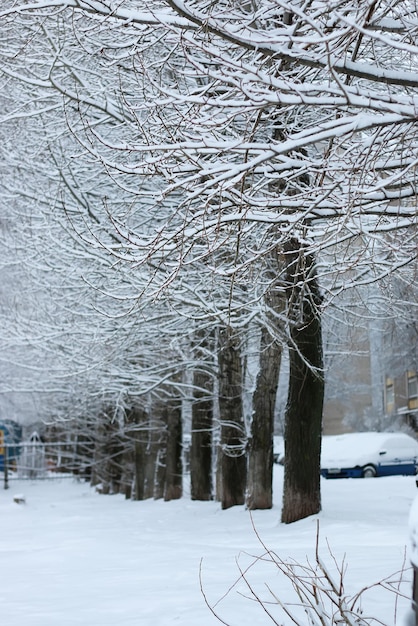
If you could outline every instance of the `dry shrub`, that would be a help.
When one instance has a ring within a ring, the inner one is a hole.
[[[246,589],[245,598],[256,602],[269,621],[278,626],[391,626],[397,622],[398,604],[399,597],[407,597],[400,591],[407,568],[405,554],[401,569],[392,575],[368,586],[362,588],[352,595],[345,590],[344,580],[347,569],[345,558],[338,563],[327,541],[327,550],[332,563],[330,568],[320,556],[319,541],[319,523],[317,523],[315,554],[314,562],[301,563],[291,559],[283,560],[262,541],[253,523],[254,531],[263,549],[263,553],[258,556],[249,555],[252,561],[244,569],[236,559],[240,576],[219,600],[214,604],[210,604],[204,589],[202,577],[202,563],[200,570],[200,585],[205,602],[212,613],[224,626],[233,626],[219,615],[217,606],[242,582]],[[287,582],[293,590],[294,601],[282,601],[279,595],[268,582],[263,585],[268,596],[262,596],[250,579],[251,570],[259,563],[272,565],[281,576],[279,585],[283,589],[283,581]],[[377,587],[394,594],[394,615],[388,624],[370,615],[365,615],[362,609],[362,599],[365,593]]]

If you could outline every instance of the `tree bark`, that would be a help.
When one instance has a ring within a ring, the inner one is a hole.
[[[253,394],[252,411],[251,436],[249,450],[248,482],[247,493],[247,506],[250,510],[271,508],[273,504],[273,450],[274,416],[282,352],[282,341],[278,339],[283,324],[281,315],[284,311],[286,299],[282,285],[279,281],[280,270],[282,263],[278,260],[277,250],[273,250],[268,261],[266,277],[272,281],[270,287],[265,296],[266,313],[260,340],[259,370],[257,376],[255,389]]]
[[[286,290],[290,328],[290,345],[289,349],[290,367],[289,390],[285,418],[285,466],[282,522],[290,523],[319,512],[321,508],[320,483],[320,456],[324,385],[321,322],[319,307],[321,300],[313,256],[305,253],[302,245],[295,240],[291,240],[285,251],[288,256],[287,285]]]
[[[221,459],[219,464],[221,475],[221,503],[223,510],[236,505],[241,505],[245,503],[246,480],[247,476],[246,439],[242,400],[242,368],[240,344],[239,338],[229,326],[219,331],[219,350],[218,354],[219,372],[219,403],[221,427],[221,434],[220,449]]]
[[[134,488],[131,496],[133,500],[140,501],[145,499],[146,453],[146,447],[139,437],[135,437],[133,454],[134,460]]]
[[[256,386],[253,396],[253,410],[249,451],[247,506],[249,510],[272,508],[273,500],[272,480],[273,476],[273,449],[274,415],[282,351],[282,346],[272,337],[267,329],[263,327],[261,332],[259,369],[256,381]]]
[[[143,409],[137,408],[133,410],[133,423],[134,421],[132,436],[133,434],[133,457],[134,489],[132,495],[133,500],[141,500],[145,499],[146,467],[146,457],[149,434],[149,418],[147,412]]]
[[[164,499],[166,479],[166,465],[167,443],[167,408],[161,400],[154,402],[152,407],[154,428],[153,433],[153,450],[155,462],[154,467],[154,485],[153,494],[155,499]]]
[[[167,435],[165,409],[164,405],[159,399],[153,398],[149,410],[149,417],[147,437],[147,442],[145,451],[144,488],[144,499],[153,498],[158,499],[164,497],[166,463],[165,459],[166,451],[166,439]]]
[[[164,500],[167,501],[181,498],[182,494],[182,476],[183,472],[182,463],[182,420],[181,403],[180,399],[176,398],[168,401],[167,410],[167,435],[166,458],[165,486],[164,493]]]
[[[194,398],[192,408],[190,462],[191,500],[207,501],[212,499],[212,445],[213,423],[213,377],[204,366],[204,346],[200,342],[195,351],[198,362],[198,366],[194,369],[193,378]]]
[[[119,492],[125,495],[126,500],[132,498],[132,489],[134,481],[134,431],[135,409],[132,409],[125,412],[123,438],[122,471]]]
[[[92,486],[97,486],[101,493],[106,495],[119,493],[122,473],[122,466],[123,448],[119,426],[113,407],[107,407],[100,413],[96,437],[94,460],[94,470],[92,474],[91,482]]]
[[[165,490],[166,466],[166,442],[160,442],[160,444],[156,454],[155,475],[154,495],[154,499],[160,499],[164,498]]]
[[[144,499],[153,498],[155,494],[156,482],[156,476],[157,458],[159,447],[160,447],[161,431],[163,427],[158,420],[150,419],[149,422],[149,429],[147,435],[147,442],[145,452],[145,457],[144,461],[145,465],[144,472],[144,492],[143,497]]]
[[[119,492],[124,494],[127,499],[142,500],[144,496],[145,466],[145,451],[147,443],[148,431],[148,415],[143,408],[133,406],[125,412],[123,439],[121,439],[123,445],[123,452],[121,461],[122,469]]]

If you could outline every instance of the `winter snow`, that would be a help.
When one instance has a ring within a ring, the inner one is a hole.
[[[255,511],[252,515],[242,506],[222,512],[218,502],[191,502],[187,494],[179,501],[127,501],[121,496],[100,496],[88,484],[69,478],[35,482],[11,481],[9,490],[0,490],[0,602],[1,624],[11,626],[212,626],[219,623],[206,604],[205,599],[227,624],[241,626],[261,626],[274,623],[251,597],[250,589],[240,577],[240,570],[244,570],[250,587],[265,600],[272,601],[270,590],[284,603],[296,602],[286,578],[263,556],[266,547],[285,561],[314,562],[317,530],[319,524],[319,552],[337,580],[340,563],[346,567],[345,584],[348,597],[385,578],[387,583],[364,593],[361,604],[364,616],[373,615],[387,625],[400,624],[410,604],[412,574],[409,561],[408,517],[417,489],[414,477],[390,477],[373,479],[321,480],[323,509],[320,514],[287,526],[279,523],[283,475],[283,467],[275,466],[275,505],[271,511]],[[290,619],[282,616],[274,602],[267,606],[280,624],[291,624]],[[14,503],[15,494],[25,496],[25,503]],[[400,595],[390,590],[391,586],[400,591]]]

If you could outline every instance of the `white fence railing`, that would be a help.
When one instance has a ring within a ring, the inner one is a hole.
[[[31,479],[62,478],[66,476],[81,475],[87,477],[91,471],[93,460],[93,443],[61,442],[46,443],[37,441],[35,442],[27,442],[3,444],[2,449],[3,455],[0,455],[0,466],[3,470],[4,480],[4,488],[7,489],[9,481],[16,479],[23,480]]]

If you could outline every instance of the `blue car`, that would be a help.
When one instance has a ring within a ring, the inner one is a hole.
[[[404,433],[385,433],[366,432],[362,433],[352,433],[334,436],[323,436],[322,441],[321,464],[321,475],[327,478],[367,478],[392,475],[416,475],[418,460],[418,442],[412,437]]]

